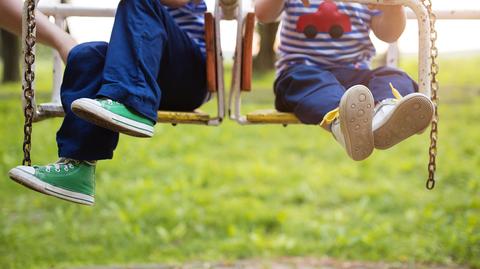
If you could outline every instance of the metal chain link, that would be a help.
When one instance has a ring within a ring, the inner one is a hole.
[[[24,111],[25,120],[24,127],[24,139],[23,146],[24,158],[21,164],[31,166],[31,160],[30,156],[31,148],[32,123],[35,115],[35,109],[33,105],[35,72],[33,67],[35,62],[35,58],[34,47],[36,43],[36,38],[34,33],[36,25],[35,16],[35,8],[36,4],[35,0],[27,0],[27,19],[25,45],[24,58],[25,64],[23,89],[23,93],[25,102]]]
[[[439,68],[437,60],[438,54],[438,50],[436,46],[437,34],[435,28],[436,16],[432,9],[432,0],[422,0],[423,5],[425,6],[428,12],[431,31],[430,33],[431,49],[431,99],[434,105],[434,115],[431,126],[430,137],[429,157],[428,170],[428,178],[426,182],[426,188],[430,190],[434,188],[435,186],[436,159],[437,153],[438,129],[438,123],[439,119],[438,110],[438,92],[439,86],[437,78]]]

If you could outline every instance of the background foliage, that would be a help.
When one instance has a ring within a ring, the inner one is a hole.
[[[219,127],[157,125],[155,138],[146,140],[122,136],[114,160],[101,162],[97,167],[97,193],[95,207],[83,207],[44,196],[26,189],[8,179],[7,171],[21,162],[22,124],[19,84],[1,84],[0,98],[0,193],[0,268],[60,268],[80,265],[150,263],[179,263],[187,261],[217,261],[261,257],[298,256],[321,256],[370,261],[395,261],[411,263],[463,264],[480,269],[480,187],[479,176],[480,106],[478,72],[480,57],[457,55],[441,59],[441,114],[437,188],[433,191],[425,190],[428,138],[428,132],[410,139],[389,151],[377,151],[366,161],[357,163],[350,160],[329,134],[315,126],[239,126],[228,120]],[[56,156],[55,133],[62,120],[56,119],[35,124],[33,139],[33,162],[40,164],[55,162]],[[247,99],[245,111],[272,106],[271,86],[273,73],[256,76],[256,89]],[[40,98],[46,101],[51,83],[50,63],[44,59],[39,64],[38,86]],[[416,59],[402,60],[402,67],[415,77]]]

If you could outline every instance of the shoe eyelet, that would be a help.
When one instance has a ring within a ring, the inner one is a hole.
[[[60,168],[56,168],[55,170],[56,172],[60,172],[62,170]]]

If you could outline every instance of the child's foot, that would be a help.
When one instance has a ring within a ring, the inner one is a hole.
[[[331,129],[332,132],[337,141],[345,148],[349,156],[354,160],[359,161],[367,158],[372,153],[374,146],[372,127],[372,122],[374,102],[373,96],[368,88],[362,85],[355,85],[347,90],[343,96],[340,103],[338,119],[332,122]]]
[[[80,161],[62,158],[56,163],[44,166],[18,166],[9,171],[9,175],[11,179],[29,188],[39,192],[73,202],[88,205],[94,205],[95,177],[95,164],[85,161]]]
[[[154,130],[154,122],[136,113],[122,104],[109,99],[96,99],[83,98],[76,100],[72,103],[71,108],[74,113],[81,118],[104,128],[117,132],[138,137],[152,137]]]
[[[420,133],[428,127],[432,119],[434,111],[434,106],[430,99],[424,95],[419,93],[412,93],[400,99],[386,99],[376,105],[373,121],[373,127],[375,148],[380,149],[387,149],[415,134]]]

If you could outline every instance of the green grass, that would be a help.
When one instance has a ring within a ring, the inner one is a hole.
[[[0,85],[0,174],[4,176],[0,183],[0,268],[59,268],[100,264],[166,263],[231,260],[256,257],[271,258],[282,256],[327,256],[343,259],[414,263],[462,264],[480,269],[480,154],[478,150],[480,109],[479,83],[475,78],[480,57],[445,59],[442,63],[442,96],[437,184],[435,191],[425,191],[428,133],[417,136],[388,151],[377,151],[365,162],[352,162],[328,134],[317,127],[307,126],[239,126],[228,120],[220,127],[157,125],[154,139],[138,139],[122,136],[114,160],[100,162],[97,168],[97,187],[96,206],[89,208],[67,203],[30,191],[8,179],[7,171],[22,161],[22,121],[18,84]],[[55,133],[62,121],[56,119],[35,124],[33,136],[33,161],[39,165],[56,160]],[[272,75],[258,79],[259,97],[249,97],[245,110],[271,106],[270,86]],[[40,64],[39,85],[41,97],[45,100],[50,83],[47,64]],[[415,73],[413,61],[403,63],[410,73]]]

